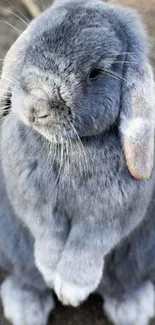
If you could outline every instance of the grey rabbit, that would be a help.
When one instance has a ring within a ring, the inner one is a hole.
[[[0,216],[0,265],[9,272],[1,287],[1,295],[5,316],[15,325],[43,325],[47,323],[49,313],[54,307],[54,301],[51,290],[52,288],[63,304],[77,306],[93,292],[99,292],[104,299],[104,309],[109,319],[116,325],[147,325],[151,317],[155,316],[155,291],[153,283],[155,279],[155,240],[154,203],[153,198],[155,179],[154,156],[155,97],[153,72],[149,62],[149,43],[147,35],[139,18],[132,10],[98,0],[62,0],[56,0],[51,7],[29,25],[25,32],[21,35],[9,51],[5,59],[0,84],[0,99],[1,113],[9,104],[9,114],[3,119],[1,129]]]

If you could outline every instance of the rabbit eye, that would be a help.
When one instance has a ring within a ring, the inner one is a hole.
[[[90,74],[89,77],[90,80],[92,80],[96,79],[100,76],[102,71],[98,69],[93,69]]]

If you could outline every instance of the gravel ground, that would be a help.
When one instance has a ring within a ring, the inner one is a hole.
[[[105,318],[102,312],[102,301],[99,297],[93,296],[78,309],[63,307],[58,301],[56,310],[49,320],[49,325],[110,325]],[[7,51],[18,35],[16,28],[20,30],[20,31],[24,30],[25,26],[24,22],[23,22],[14,15],[19,15],[22,19],[24,14],[28,19],[32,19],[31,18],[23,6],[20,0],[0,0],[0,69],[1,67],[2,59],[3,59]],[[137,8],[140,13],[141,13],[143,20],[148,28],[149,33],[151,37],[152,48],[151,59],[155,68],[155,4],[155,0],[110,0],[114,3],[118,2],[122,4]],[[35,0],[43,11],[47,6],[51,4],[52,0]],[[8,323],[4,320],[2,310],[0,307],[0,325],[7,325]],[[4,274],[1,271],[0,276],[0,281],[2,281]],[[8,23],[13,25],[15,29],[11,28]],[[6,19],[6,23],[1,22],[2,19]],[[4,8],[9,10],[4,12]],[[155,325],[155,321],[151,324]],[[11,10],[13,14],[9,13]]]

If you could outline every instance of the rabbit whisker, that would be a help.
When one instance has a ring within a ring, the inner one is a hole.
[[[118,74],[112,71],[113,70],[108,70],[104,69],[103,72],[104,73],[109,74],[107,75],[112,76],[116,78],[124,81],[128,84],[128,81],[124,78]]]
[[[16,9],[16,11],[20,13],[20,15],[28,21],[29,24],[30,22],[30,21],[20,10],[15,7],[17,6],[15,6],[8,0],[7,1],[7,3],[15,9]]]
[[[0,91],[3,91],[7,93],[11,93],[12,95],[12,91],[7,90],[9,89],[4,89],[0,88]]]
[[[15,85],[19,85],[19,82],[17,80],[13,79],[9,79],[5,77],[4,78],[2,74],[0,74],[1,77],[2,75],[2,79],[4,79],[14,84]]]
[[[6,103],[4,106],[0,106],[0,109],[2,109],[7,107],[10,106]],[[1,105],[1,104],[0,103],[0,105]]]
[[[53,132],[53,140],[49,142],[48,140],[47,142],[49,145],[49,149],[47,158],[46,162],[47,164],[51,155],[51,152],[53,152],[52,161],[51,160],[52,165],[50,166],[53,166],[55,160],[57,155],[57,144],[55,135]]]
[[[11,24],[4,20],[0,20],[0,23],[3,23],[14,29],[19,35],[22,35],[20,34],[24,31],[20,30]]]
[[[72,161],[74,159],[73,148],[71,137],[70,136],[68,137],[70,148],[70,161]]]
[[[7,106],[1,107],[0,105],[0,111],[8,111],[9,109],[9,107]]]
[[[131,54],[132,56],[132,52],[115,52],[114,54],[110,53],[112,54],[108,55],[107,59],[109,56],[109,58],[114,57],[116,57],[117,54],[117,56],[122,55],[130,55]]]
[[[70,142],[70,138],[68,135],[67,140],[65,144],[65,159],[66,157],[65,161],[65,165],[68,166],[68,170],[70,166],[69,151],[69,142],[70,144],[69,140]]]
[[[53,151],[52,163],[52,167],[54,162],[55,156],[55,145],[56,141],[54,133],[52,135],[53,140],[52,138],[52,141],[47,141],[47,142],[49,145],[49,149],[46,162],[47,164],[49,160],[51,156],[51,155]]]
[[[5,11],[11,14],[16,17],[27,26],[29,25],[27,24],[29,23],[25,22],[25,20],[24,20],[18,15],[13,12],[12,11],[2,7],[0,7],[1,9],[5,9]]]
[[[104,70],[103,69],[103,74],[108,75],[106,76],[111,76],[116,79],[121,79],[111,73],[109,73]]]
[[[65,169],[65,176],[66,178],[70,170],[70,163],[71,159],[70,159],[72,152],[72,147],[70,150],[70,141],[71,143],[70,137],[71,136],[67,135],[67,139],[64,143],[64,164],[66,168]]]
[[[54,185],[51,192],[50,193],[50,197],[53,192],[58,182],[62,171],[63,165],[63,159],[64,149],[63,144],[63,140],[61,137],[61,143],[56,143],[56,148],[58,149],[58,153],[60,153],[60,158],[58,154],[57,158],[58,156],[58,161],[60,161],[60,165],[57,177]]]
[[[0,126],[2,126],[2,125],[5,120],[7,116],[8,115],[4,115],[0,113]]]
[[[79,147],[81,150],[83,154],[85,164],[84,166],[85,170],[84,170],[86,173],[87,175],[88,166],[86,153],[84,147],[80,138],[77,131],[76,130],[74,126],[70,121],[71,120],[67,119],[71,126],[74,133],[76,134],[77,138],[77,142],[79,146]]]
[[[121,61],[114,61],[114,63],[119,63],[130,64],[134,63],[132,64],[138,64],[136,62],[132,61],[125,61],[121,60],[123,61],[119,60]],[[107,60],[106,63],[111,63],[111,61],[108,62]]]
[[[45,164],[49,162],[48,161],[51,155],[51,152],[52,142],[47,142],[49,145],[49,149],[46,162],[45,163]]]
[[[8,96],[0,96],[0,98],[5,100],[9,99]]]
[[[63,138],[61,138],[61,145],[60,143],[61,149],[60,162],[60,166],[59,171],[56,182],[57,185],[58,180],[59,180],[63,165],[63,161],[64,151],[64,147]]]

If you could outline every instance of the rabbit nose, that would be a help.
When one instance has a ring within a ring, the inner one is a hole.
[[[24,105],[26,113],[27,116],[30,123],[33,123],[37,121],[41,121],[43,122],[49,115],[49,107],[48,102],[42,99],[39,99],[32,94],[31,94],[27,96],[24,101]]]
[[[38,123],[41,119],[42,123],[49,115],[48,112],[38,112],[37,109],[36,111],[34,107],[32,107],[29,114],[29,119],[30,123],[33,123],[38,121]]]

